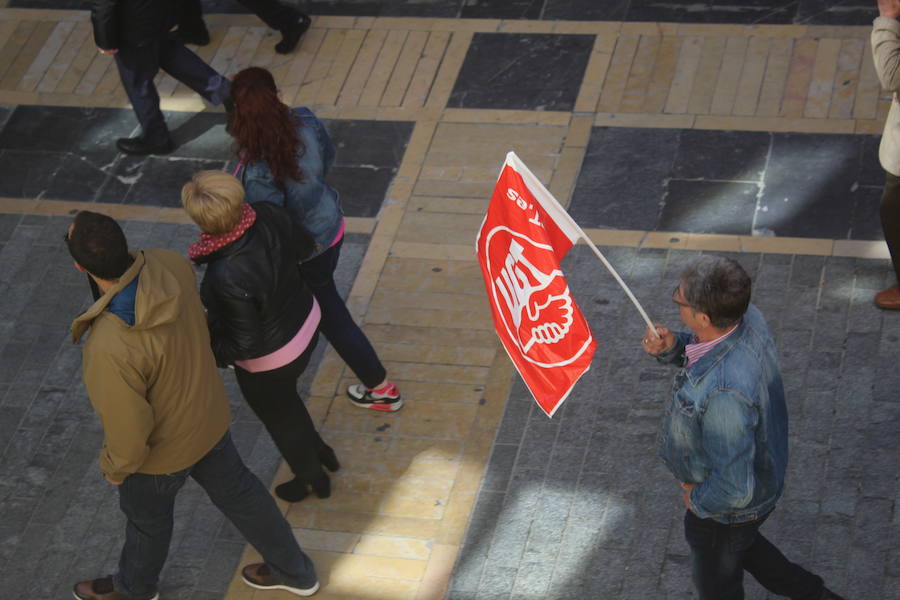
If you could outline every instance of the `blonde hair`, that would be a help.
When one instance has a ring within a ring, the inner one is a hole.
[[[191,180],[182,187],[181,198],[183,206],[190,217],[204,232],[214,235],[221,235],[232,231],[239,223],[242,212],[241,206],[244,201],[245,193],[241,182],[233,176],[221,171],[206,170],[194,174]]]

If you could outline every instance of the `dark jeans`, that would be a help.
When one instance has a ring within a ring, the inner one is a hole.
[[[159,104],[159,96],[153,80],[160,68],[215,105],[221,105],[230,94],[230,82],[183,45],[167,36],[162,36],[155,41],[143,46],[122,45],[114,56],[122,83],[142,128],[141,139],[149,144],[164,144],[169,140],[169,134]]]
[[[257,15],[269,27],[276,30],[280,30],[297,21],[300,17],[300,13],[293,8],[280,3],[275,0],[237,0],[242,4]],[[200,0],[179,0],[178,28],[188,31],[201,29],[203,25],[202,18],[202,8]]]
[[[173,514],[176,495],[189,476],[195,479],[206,492],[214,504],[237,528],[249,543],[255,547],[272,570],[284,583],[305,588],[311,587],[317,580],[313,563],[301,550],[288,524],[263,484],[245,466],[232,441],[230,433],[226,433],[216,446],[194,465],[178,472],[164,475],[131,474],[118,487],[120,507],[127,519],[125,542],[121,553],[118,572],[113,576],[115,590],[137,600],[151,598],[157,591],[158,578],[166,559],[173,530]]]
[[[235,366],[236,377],[242,393],[248,404],[264,425],[296,477],[309,481],[323,471],[319,457],[320,452],[327,447],[317,431],[305,405],[297,392],[297,380],[306,368],[316,344],[314,337],[308,348],[294,361],[277,369],[253,373]]]
[[[322,312],[322,319],[320,330],[345,362],[366,387],[374,388],[385,380],[386,371],[368,339],[360,328],[354,321],[336,287],[333,275],[337,265],[343,240],[336,244],[314,258],[301,264],[300,271],[318,302]]]
[[[692,576],[700,600],[744,600],[743,571],[750,573],[760,584],[773,593],[796,600],[819,600],[824,590],[824,584],[822,579],[790,561],[758,531],[768,515],[756,521],[731,525],[726,525],[710,519],[701,519],[690,511],[686,511],[684,519],[685,537],[691,549]]]
[[[895,273],[897,283],[900,283],[900,178],[886,171],[886,179],[880,205],[880,215],[884,235],[889,251]]]

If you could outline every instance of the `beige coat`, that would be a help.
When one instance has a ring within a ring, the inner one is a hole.
[[[108,479],[120,481],[132,473],[163,474],[178,471],[195,463],[207,453],[226,432],[230,419],[227,396],[212,354],[204,310],[196,290],[196,281],[191,265],[178,254],[168,250],[154,249],[134,253],[135,261],[114,287],[109,290],[72,324],[73,341],[77,342],[89,328],[90,333],[83,349],[83,377],[90,400],[103,425],[105,437],[99,460],[101,470]],[[106,309],[112,297],[139,276],[135,304],[135,323],[132,327]]]
[[[897,96],[900,91],[900,23],[896,18],[878,17],[874,20],[871,38],[875,68],[882,87],[893,93],[892,102],[885,125],[879,149],[879,159],[883,169],[896,176],[900,176],[900,103]]]

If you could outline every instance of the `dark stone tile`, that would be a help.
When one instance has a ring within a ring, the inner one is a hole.
[[[755,230],[782,236],[812,237],[844,239],[848,236],[853,204],[848,200],[858,173],[861,141],[858,137],[849,135],[803,134],[774,134],[773,146],[765,180],[765,187],[755,222]]]
[[[198,159],[183,159],[173,160],[162,157],[152,156],[147,158],[141,169],[141,177],[134,184],[128,194],[124,197],[123,203],[172,207],[181,207],[180,191],[182,187],[191,177],[195,172],[203,170],[221,170],[224,165],[224,161],[213,161]]]
[[[94,199],[96,194],[109,177],[107,173],[93,165],[90,161],[81,156],[70,154],[60,154],[59,158],[58,167],[48,186],[42,195],[42,199],[73,200],[85,201]]]
[[[449,107],[464,108],[550,110],[572,110],[594,42],[594,35],[515,34],[476,33],[472,41],[448,103]]]
[[[858,184],[862,186],[875,186],[882,187],[885,181],[885,173],[879,161],[879,147],[881,135],[870,135],[868,136],[862,136],[862,145],[860,159],[860,171],[858,179]]]
[[[569,208],[570,215],[583,227],[604,227],[626,229],[653,230],[656,225],[664,190],[664,182],[674,161],[681,130],[666,129],[616,128],[594,128],[589,143]]]
[[[633,0],[606,0],[602,1],[592,0],[547,0],[544,10],[543,18],[549,20],[589,20],[618,21],[626,19],[627,11]]]
[[[770,145],[770,134],[765,132],[722,131],[700,130],[685,130],[681,134],[679,147],[672,173],[673,177],[683,179],[695,179],[759,181],[764,173]]]
[[[177,146],[172,156],[225,161],[234,159],[233,143],[232,139],[225,131],[225,113],[202,112],[200,113],[167,113],[166,116],[171,135]]]
[[[661,21],[683,23],[727,23],[750,24],[783,24],[790,23],[794,12],[794,5],[789,3],[773,6],[771,0],[754,1],[732,0],[714,0],[700,3],[689,0],[677,0],[673,2],[660,3],[653,0],[631,0],[627,15],[627,21]]]
[[[463,5],[460,16],[464,18],[520,19],[539,19],[546,0],[467,0]]]
[[[396,171],[396,168],[370,168],[351,166],[335,166],[329,174],[329,181],[339,191],[341,203],[345,216],[362,217],[375,217],[378,213],[386,193]]]
[[[57,152],[37,151],[3,150],[0,154],[0,196],[19,198],[36,198],[41,196],[49,186],[60,165],[63,155]]]
[[[109,176],[97,192],[95,198],[96,202],[111,203],[123,203],[129,193],[140,180],[142,176],[141,170],[151,158],[146,156],[137,156],[122,155],[108,168]]]
[[[884,239],[880,216],[880,204],[882,189],[878,187],[861,186],[852,192],[852,202],[853,210],[850,223],[849,235],[850,239],[859,240],[869,240],[880,241]]]
[[[34,106],[24,105],[15,109],[0,134],[0,148],[7,149],[69,153],[84,157],[99,167],[112,161],[118,152],[114,144],[116,138],[131,135],[135,128],[136,121],[132,111],[127,109]]]
[[[345,120],[327,120],[326,125],[336,149],[335,166],[391,167],[396,169],[400,164],[414,126],[413,122],[396,121]]]
[[[0,242],[5,242],[10,239],[14,230],[23,219],[22,215],[14,214],[0,214]]]
[[[680,231],[694,233],[712,233],[750,235],[753,227],[753,217],[756,206],[758,188],[756,184],[728,182],[700,181],[686,181],[673,179],[668,182],[666,198],[657,229],[663,231]]]
[[[836,25],[866,25],[870,26],[874,18],[878,16],[875,5],[868,5],[863,2],[845,2],[841,0],[799,0],[793,20],[797,24]]]

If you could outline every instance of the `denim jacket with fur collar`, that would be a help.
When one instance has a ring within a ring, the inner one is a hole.
[[[755,520],[771,511],[782,492],[788,456],[788,419],[783,385],[774,343],[761,312],[751,304],[736,331],[690,367],[678,369],[658,435],[657,452],[678,481],[697,484],[691,492],[692,511],[702,518],[710,518],[723,523],[737,523]],[[689,333],[677,333],[675,347],[657,357],[662,362],[684,365],[684,347],[692,339]]]

